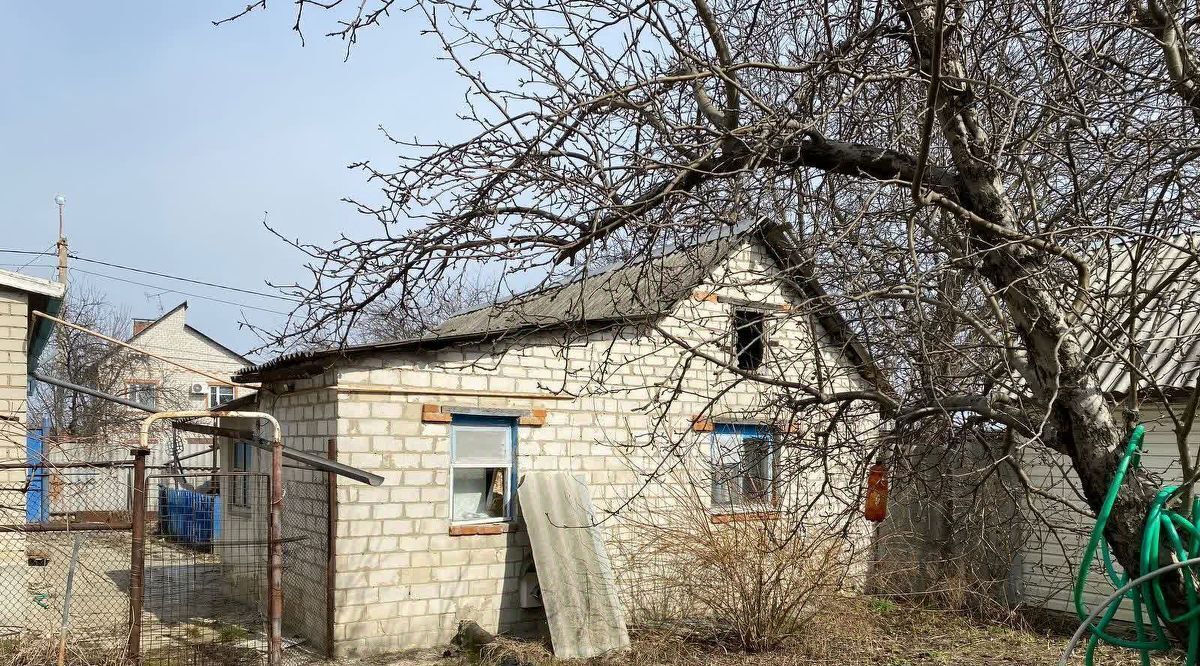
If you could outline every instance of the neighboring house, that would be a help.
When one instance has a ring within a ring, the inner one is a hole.
[[[1138,420],[1147,426],[1141,465],[1162,475],[1164,486],[1182,483],[1175,426],[1161,400],[1164,396],[1177,417],[1181,417],[1200,376],[1200,274],[1191,252],[1161,244],[1150,256],[1141,257],[1136,271],[1131,269],[1130,253],[1114,249],[1094,273],[1097,285],[1092,310],[1084,316],[1091,331],[1087,343],[1099,334],[1121,346],[1117,351],[1102,348],[1097,356],[1101,386],[1117,405],[1116,418],[1130,393],[1131,371],[1123,359],[1138,358],[1134,381],[1140,400]],[[1074,614],[1072,591],[1077,571],[1094,519],[1079,487],[1078,478],[1065,456],[1027,452],[1024,464],[1030,483],[1059,501],[1031,494],[1026,523],[1029,538],[1013,564],[1010,585],[1017,599],[1025,605]],[[1114,590],[1099,570],[1092,575],[1083,598],[1091,609]],[[1131,295],[1140,300],[1152,292],[1159,295],[1138,312],[1132,334],[1137,351],[1128,350],[1128,338],[1120,333],[1126,329]],[[1200,446],[1200,423],[1185,440],[1193,461]],[[1132,621],[1128,603],[1116,617]],[[1187,245],[1187,238],[1176,238],[1178,245]]]
[[[25,462],[28,375],[33,371],[39,355],[49,340],[52,322],[32,315],[32,311],[39,310],[53,315],[59,312],[65,293],[63,284],[0,269],[0,463]],[[14,473],[23,481],[24,471],[0,472],[0,476]],[[0,514],[4,513],[10,503],[0,501]],[[0,482],[0,487],[11,487],[8,483]]]
[[[187,371],[153,358],[145,358],[129,365],[128,376],[124,377],[124,397],[161,410],[193,410],[213,408],[253,392],[234,385],[228,378],[251,364],[246,358],[187,323],[188,305],[186,301],[155,319],[133,319],[131,336],[125,342],[151,354],[163,357],[207,374]],[[148,464],[152,466],[164,465],[177,453],[181,456],[195,453],[212,444],[211,436],[179,434],[158,437],[153,443]],[[136,442],[136,431],[125,436]],[[194,464],[204,464],[210,460],[203,458]]]
[[[34,370],[39,354],[49,340],[52,322],[31,315],[36,310],[55,315],[60,311],[66,285],[0,269],[0,464],[21,464],[27,461],[27,414],[29,375]],[[11,601],[28,596],[28,572],[24,534],[9,532],[0,539],[0,600],[0,626],[22,626],[24,606]],[[26,471],[22,469],[0,470],[0,526],[26,523]]]
[[[521,596],[522,581],[534,567],[515,499],[520,478],[531,470],[565,470],[585,478],[601,511],[634,511],[630,500],[671,502],[684,495],[699,496],[714,523],[772,519],[761,507],[795,506],[813,498],[828,516],[857,511],[858,490],[841,493],[811,477],[782,482],[775,476],[791,454],[772,445],[772,431],[799,437],[824,437],[777,411],[776,390],[685,350],[681,344],[750,372],[823,380],[830,389],[866,388],[876,383],[875,371],[842,318],[826,306],[817,317],[800,316],[825,297],[778,226],[764,226],[602,272],[453,317],[433,333],[419,338],[292,354],[246,369],[235,380],[262,383],[258,396],[236,402],[237,408],[270,412],[281,422],[286,446],[322,454],[336,450],[337,460],[384,476],[380,488],[339,481],[329,494],[326,475],[286,468],[285,537],[303,537],[318,550],[285,549],[285,628],[340,656],[439,644],[451,639],[461,619],[473,619],[489,630],[518,630],[538,624],[544,616]],[[266,456],[228,440],[222,457],[227,470],[265,471]],[[693,476],[655,476],[669,455],[678,455]],[[866,550],[870,531],[855,520],[848,548]],[[849,483],[855,461],[833,459],[826,469]],[[626,514],[604,525],[610,549]],[[252,497],[239,519],[253,519],[265,509]],[[870,431],[878,417],[867,413],[856,425]],[[224,418],[221,425],[247,427]]]

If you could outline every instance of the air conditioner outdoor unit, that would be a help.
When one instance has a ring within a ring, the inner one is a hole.
[[[206,385],[204,383],[196,382],[191,385],[190,392],[192,394],[202,394],[206,393],[207,389]]]

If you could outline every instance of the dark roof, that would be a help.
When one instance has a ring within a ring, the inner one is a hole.
[[[582,272],[564,283],[544,287],[501,302],[457,314],[426,335],[412,338],[287,354],[244,370],[233,378],[238,382],[263,381],[309,376],[322,372],[342,360],[369,353],[415,351],[468,343],[511,339],[537,331],[601,327],[608,325],[653,321],[668,313],[711,273],[721,259],[748,237],[759,237],[782,267],[791,286],[805,296],[825,303],[819,320],[869,380],[877,382],[878,372],[843,317],[829,303],[828,295],[804,269],[805,263],[788,240],[787,227],[779,224],[757,224],[747,228],[727,231],[705,242],[668,251],[630,265],[614,265],[598,271]]]
[[[462,335],[491,335],[516,330],[541,329],[560,326],[566,323],[648,319],[656,318],[668,312],[712,271],[715,265],[739,239],[741,235],[728,235],[709,242],[656,256],[630,265],[615,265],[589,273],[583,272],[566,283],[547,287],[500,302],[455,315],[431,332],[431,337],[450,337]]]

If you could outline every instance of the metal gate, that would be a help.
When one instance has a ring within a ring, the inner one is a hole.
[[[208,469],[168,474],[151,474],[146,478],[144,551],[140,640],[142,662],[165,666],[204,664],[266,664],[267,654],[267,515],[269,496],[269,476],[261,473],[215,473]]]

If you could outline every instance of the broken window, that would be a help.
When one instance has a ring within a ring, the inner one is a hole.
[[[712,504],[714,508],[730,508],[772,501],[774,486],[774,452],[769,436],[759,426],[742,424],[718,424],[714,430],[712,442],[713,479],[712,488]]]
[[[515,428],[513,419],[503,418],[455,415],[452,421],[451,446],[451,520],[458,522],[484,522],[512,518],[512,488],[515,478]]]
[[[735,309],[733,314],[734,334],[734,346],[738,369],[754,371],[759,368],[764,358],[765,346],[765,333],[764,324],[765,316],[762,311]]]

